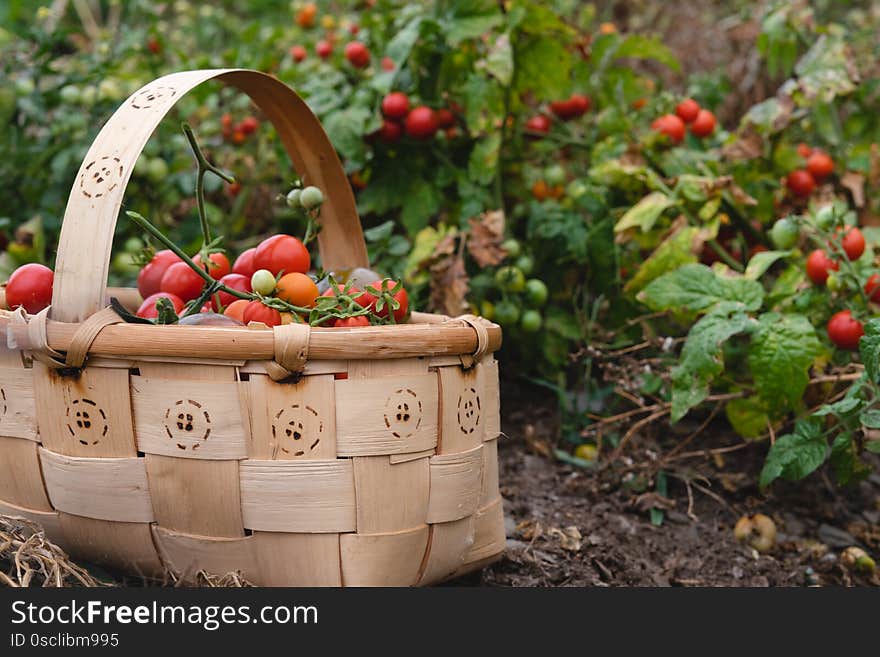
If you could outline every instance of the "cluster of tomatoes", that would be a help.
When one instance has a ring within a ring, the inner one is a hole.
[[[494,303],[487,299],[483,300],[479,310],[483,317],[507,327],[517,326],[528,334],[539,331],[543,323],[543,319],[540,309],[546,304],[549,294],[548,286],[541,280],[536,278],[527,278],[534,270],[534,260],[530,255],[523,253],[519,242],[513,238],[503,241],[501,247],[507,254],[508,263],[496,270],[494,276],[494,285],[501,298]]]
[[[338,38],[335,32],[336,20],[332,15],[328,14],[321,18],[321,24],[326,30],[325,38],[315,42],[315,53],[321,60],[327,60],[332,56],[335,44]],[[371,55],[367,46],[359,41],[350,41],[344,48],[343,53],[345,58],[353,67],[361,69],[365,68],[370,64]],[[307,30],[315,27],[318,11],[317,6],[311,2],[297,9],[296,21],[299,26]],[[288,52],[295,63],[301,63],[307,58],[308,52],[303,45],[293,45]],[[386,57],[382,61],[383,70],[394,70],[393,61]],[[350,24],[347,31],[353,36],[357,36],[361,28],[356,24]]]
[[[456,117],[452,110],[448,108],[433,109],[425,105],[421,105],[411,108],[409,98],[404,92],[396,91],[388,94],[383,98],[381,105],[383,120],[381,128],[373,135],[385,143],[390,144],[398,142],[404,134],[413,139],[420,140],[429,140],[440,130],[445,130],[447,137],[454,136]]]
[[[235,144],[241,144],[245,142],[248,136],[256,132],[259,127],[259,120],[255,117],[250,115],[236,123],[230,113],[224,113],[221,118],[222,135],[224,139]]]
[[[655,119],[651,126],[653,130],[664,135],[674,144],[679,144],[684,139],[686,129],[689,125],[691,134],[702,139],[714,133],[716,125],[716,117],[712,111],[702,108],[694,99],[686,98],[677,105],[674,114],[665,114]]]
[[[825,181],[834,172],[834,163],[832,158],[822,150],[813,148],[802,142],[798,147],[798,154],[805,160],[805,167],[791,171],[786,178],[786,186],[794,196],[804,198],[809,197],[815,189],[817,183]]]
[[[587,113],[592,105],[590,98],[582,94],[573,93],[568,99],[554,101],[550,102],[550,112],[557,118],[563,121],[570,121],[581,117]],[[553,119],[546,113],[542,112],[528,119],[525,124],[525,130],[530,133],[538,133],[545,134],[549,132],[552,126]]]

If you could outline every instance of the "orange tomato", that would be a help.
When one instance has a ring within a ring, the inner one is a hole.
[[[318,11],[317,6],[313,3],[308,3],[298,10],[296,16],[296,22],[299,26],[307,29],[313,27],[315,23],[315,19]]]
[[[235,319],[244,323],[243,317],[244,311],[250,302],[245,299],[239,299],[234,301],[226,307],[224,314],[226,316]]]
[[[319,291],[315,283],[308,275],[297,272],[292,272],[281,277],[276,285],[276,295],[283,300],[293,305],[304,307],[311,307],[315,305],[315,300],[319,295]]]
[[[549,196],[549,188],[547,184],[544,180],[537,180],[532,187],[531,191],[533,196],[536,200],[543,201]]]

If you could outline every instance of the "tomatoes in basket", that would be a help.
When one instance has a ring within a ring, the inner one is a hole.
[[[336,319],[333,324],[333,328],[348,328],[370,326],[369,320],[364,314],[359,316],[351,317],[340,319]]]
[[[224,311],[224,315],[226,316],[244,323],[244,311],[251,302],[243,299],[238,299],[229,304]]]
[[[312,307],[315,303],[315,299],[320,295],[316,284],[307,274],[296,272],[283,275],[276,284],[276,296],[293,305],[303,307]]]
[[[206,270],[209,275],[216,280],[219,280],[231,272],[231,266],[226,255],[218,252],[209,254],[210,265],[209,263]],[[198,265],[202,265],[201,256],[202,255],[198,254],[192,260]]]
[[[390,297],[399,304],[398,308],[393,310],[393,315],[395,323],[400,323],[405,322],[409,314],[409,305],[408,294],[405,288],[401,285],[399,290]],[[375,296],[370,290],[373,289],[380,293],[389,294],[398,283],[391,279],[383,279],[372,283],[367,286],[367,294]],[[386,318],[390,316],[389,310],[390,306],[387,299],[381,310],[375,307],[380,298],[376,296],[376,301],[374,304],[375,312],[379,317]]]
[[[863,324],[852,316],[851,311],[847,310],[843,310],[833,315],[830,319],[827,326],[828,335],[831,342],[839,348],[847,350],[857,350],[859,345],[859,340],[864,334],[864,329]]]
[[[10,277],[6,287],[6,304],[10,311],[22,306],[28,314],[38,313],[50,305],[53,291],[54,273],[50,268],[38,263],[30,263],[22,266],[15,270]]]
[[[808,276],[813,283],[817,285],[822,285],[826,282],[831,271],[838,271],[840,265],[828,256],[822,249],[815,249],[808,257],[806,263],[806,271]]]
[[[235,261],[232,267],[232,272],[246,276],[250,278],[257,269],[254,265],[254,256],[257,248],[255,247],[243,251]]]
[[[276,276],[281,273],[290,273],[294,272],[305,273],[309,270],[311,262],[309,253],[303,242],[296,238],[282,233],[265,239],[256,249],[253,260],[255,270],[266,269]]]
[[[176,295],[165,292],[158,292],[146,298],[136,312],[136,316],[148,319],[154,319],[158,317],[158,312],[156,305],[160,298],[166,298],[171,302],[175,312],[179,314],[184,309],[185,305],[184,301]]]
[[[362,290],[355,286],[351,286],[346,292],[361,308],[368,308],[375,304],[376,298],[371,294]],[[340,293],[345,292],[345,288],[338,284],[336,286],[332,286],[320,295],[325,297],[334,296],[339,296]]]
[[[150,262],[145,265],[138,274],[137,283],[138,290],[142,298],[145,299],[159,291],[162,279],[166,271],[170,265],[180,261],[180,259],[172,250],[161,250],[154,255]]]
[[[160,291],[173,294],[185,301],[189,301],[199,296],[203,289],[205,282],[187,263],[181,261],[173,264],[168,267],[161,280]]]
[[[220,283],[234,290],[248,293],[252,291],[250,277],[235,273],[230,273],[220,279]],[[214,296],[219,298],[220,305],[225,308],[236,301],[246,301],[236,297],[229,293],[224,291],[220,291]]]
[[[282,319],[279,311],[266,305],[259,301],[252,301],[244,308],[242,321],[246,325],[252,322],[258,322],[270,327],[282,325]]]

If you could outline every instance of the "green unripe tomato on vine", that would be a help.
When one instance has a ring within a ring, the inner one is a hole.
[[[775,222],[770,231],[770,237],[774,245],[779,249],[791,249],[797,242],[799,231],[797,226],[790,218],[782,218]]]
[[[253,274],[251,280],[251,286],[254,292],[264,296],[272,294],[275,290],[276,282],[274,275],[269,271],[265,269],[260,269]]]
[[[527,276],[531,274],[534,269],[534,260],[531,256],[527,255],[523,255],[516,260],[515,265]]]
[[[836,292],[840,290],[843,286],[842,282],[839,276],[834,273],[829,273],[826,283],[827,288],[832,292]]]
[[[509,300],[503,300],[495,305],[494,314],[494,321],[503,326],[511,326],[517,323],[520,318],[520,310],[518,306]]]
[[[525,294],[527,302],[531,305],[537,307],[541,307],[546,303],[548,296],[548,289],[545,283],[538,279],[530,279],[526,282],[525,289]]]
[[[294,188],[287,194],[286,199],[286,204],[291,208],[297,208],[301,207],[300,199],[302,190],[298,188]]]
[[[302,191],[300,195],[299,200],[303,208],[307,210],[311,210],[321,205],[324,199],[323,194],[319,188],[312,186],[307,186]]]
[[[499,289],[509,292],[521,292],[525,287],[525,277],[523,271],[517,267],[513,266],[506,266],[497,270],[495,277],[495,282]]]
[[[482,317],[488,320],[493,321],[495,314],[495,307],[493,303],[487,300],[483,300],[480,304],[480,313]]]
[[[548,185],[553,186],[562,185],[566,180],[566,171],[561,165],[556,164],[546,168],[544,172],[544,179]]]
[[[834,223],[835,215],[834,209],[831,205],[827,205],[820,208],[814,215],[817,225],[824,230],[830,229]]]
[[[156,157],[149,160],[146,171],[146,175],[150,182],[157,184],[163,181],[169,175],[169,168],[164,159]]]
[[[531,309],[525,311],[522,315],[520,323],[522,329],[528,333],[534,333],[541,329],[542,323],[542,318],[540,313],[536,310]]]
[[[516,239],[510,238],[501,243],[501,247],[507,254],[508,258],[517,258],[521,253],[521,245]]]

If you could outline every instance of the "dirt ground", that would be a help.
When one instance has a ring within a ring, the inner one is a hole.
[[[767,445],[757,444],[716,456],[706,455],[679,460],[667,467],[668,497],[657,496],[652,485],[645,491],[635,492],[623,484],[636,473],[650,472],[652,464],[680,440],[665,427],[665,436],[635,438],[618,464],[605,463],[593,470],[571,466],[544,455],[552,430],[553,400],[532,401],[531,406],[520,393],[508,392],[503,395],[507,407],[525,410],[504,414],[504,433],[499,449],[501,489],[504,498],[507,530],[507,553],[501,561],[481,572],[452,582],[457,585],[508,586],[802,586],[880,585],[880,575],[866,576],[850,572],[838,561],[842,549],[855,544],[877,559],[880,553],[880,467],[868,480],[848,489],[835,486],[824,471],[816,473],[800,484],[777,483],[765,495],[755,486]],[[763,555],[735,541],[732,528],[742,514],[764,513],[774,519],[779,531],[775,549]],[[718,431],[705,431],[706,439],[691,446],[700,450],[739,445],[742,441],[720,426]],[[664,509],[662,525],[654,526],[649,515],[652,506]]]

